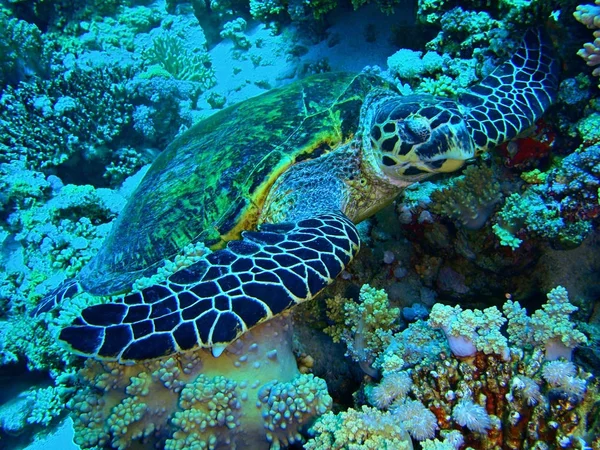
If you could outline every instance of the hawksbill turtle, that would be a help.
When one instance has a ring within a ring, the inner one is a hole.
[[[469,159],[512,138],[533,124],[552,102],[557,90],[558,68],[541,30],[529,30],[516,54],[456,100],[423,95],[403,96],[376,74],[329,73],[312,76],[226,108],[194,126],[172,142],[153,163],[115,223],[101,250],[74,279],[64,283],[41,302],[34,313],[47,312],[57,303],[83,290],[96,295],[121,295],[116,301],[89,306],[58,337],[80,355],[122,362],[152,359],[201,347],[211,348],[215,356],[249,329],[299,303],[312,299],[341,273],[357,253],[361,242],[355,225],[391,202],[405,187],[434,173],[456,171]],[[193,264],[170,275],[164,282],[136,291],[131,288],[136,279],[154,274],[160,265],[190,243],[204,243],[214,251]]]

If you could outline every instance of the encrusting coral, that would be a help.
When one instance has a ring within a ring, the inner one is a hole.
[[[68,404],[75,417],[76,443],[83,448],[109,445],[114,448],[125,449],[140,441],[148,448],[158,446],[168,450],[185,449],[247,448],[273,450],[303,440],[300,430],[311,422],[314,417],[324,414],[331,408],[332,401],[324,381],[311,374],[300,374],[291,347],[291,329],[287,318],[280,317],[257,327],[233,344],[218,358],[214,358],[208,351],[202,350],[127,366],[88,360],[80,373],[80,388]]]

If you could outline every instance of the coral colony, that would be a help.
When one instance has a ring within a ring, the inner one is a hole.
[[[5,0],[0,9],[0,449],[173,449],[327,450],[600,449],[600,101],[600,0],[580,5],[570,0],[413,0],[227,0],[87,1]],[[357,230],[335,215],[299,221],[292,213],[289,198],[264,201],[289,165],[324,171],[320,174],[298,171],[315,185],[335,176],[317,163],[345,144],[350,152],[373,146],[386,154],[377,170],[360,165],[335,169],[343,182],[303,200],[308,211],[334,198],[346,207],[375,172],[389,174],[404,160],[404,178],[395,179],[391,198],[360,197],[356,211],[380,200],[377,214],[356,214]],[[413,148],[448,123],[457,127],[465,116],[474,151],[460,153],[451,128],[443,128],[435,152],[445,158],[428,160]],[[116,355],[129,338],[166,334],[171,320],[184,318],[192,306],[201,319],[176,329],[170,344],[151,340],[130,359]],[[399,99],[415,98],[429,107],[406,113],[403,122],[386,109],[389,121],[371,129],[364,125],[380,119],[367,105],[382,106],[391,93]],[[202,163],[180,162],[180,172],[164,170],[172,153],[198,144],[202,138],[186,132],[199,123],[212,139],[202,147]],[[246,264],[259,251],[272,255],[259,273],[248,270],[233,280],[221,271]],[[268,306],[253,309],[222,292],[250,292],[250,278],[257,298],[269,291]],[[147,208],[132,216],[131,207],[142,199],[173,200],[159,220]],[[208,267],[220,271],[213,295],[190,282]],[[282,269],[304,260],[307,286],[292,285]],[[291,308],[285,295],[270,284],[305,293],[307,301]],[[143,245],[131,244],[148,223],[163,227]],[[70,279],[120,284],[117,288],[79,289]],[[195,189],[202,198],[160,192],[164,185]],[[289,159],[274,156],[279,141],[288,144]],[[233,325],[225,325],[227,307],[243,317]],[[102,264],[90,263],[111,241],[110,252]],[[326,96],[335,97],[321,117],[315,113]],[[148,192],[148,182],[159,173],[165,183]],[[512,79],[507,60],[522,71]],[[184,223],[203,223],[203,229],[190,231]],[[327,275],[316,281],[318,260]],[[536,48],[527,45],[532,36],[541,36]],[[293,86],[300,86],[297,105],[292,99]],[[491,130],[490,120],[506,122]]]

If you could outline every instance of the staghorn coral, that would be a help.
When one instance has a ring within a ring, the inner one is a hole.
[[[150,65],[158,65],[176,79],[197,82],[203,90],[209,89],[216,84],[216,80],[210,57],[205,48],[201,47],[192,51],[186,48],[178,37],[173,33],[165,33],[153,39],[153,46],[147,49],[143,54],[145,61]]]
[[[78,68],[65,72],[54,73],[49,80],[35,79],[28,83],[21,83],[18,88],[8,87],[2,91],[0,98],[0,164],[18,160],[25,161],[27,168],[46,172],[55,167],[83,160],[111,159],[108,150],[130,121],[132,108],[125,90],[126,71],[115,68],[98,69],[91,72]]]
[[[0,53],[2,57],[0,64],[0,88],[4,88],[8,85],[16,86],[19,82],[23,81],[36,74],[44,74],[48,69],[48,56],[44,51],[44,44],[40,30],[36,26],[25,21],[10,17],[4,12],[0,10]]]
[[[332,401],[324,382],[310,374],[300,374],[291,350],[291,331],[287,318],[278,317],[254,329],[232,345],[218,358],[203,350],[127,366],[88,360],[80,373],[80,388],[68,405],[75,415],[76,443],[85,448],[108,445],[120,449],[132,447],[139,441],[147,447],[157,445],[169,450],[194,448],[199,449],[229,448],[276,449],[303,440],[299,431],[315,417],[324,414],[331,406]]]

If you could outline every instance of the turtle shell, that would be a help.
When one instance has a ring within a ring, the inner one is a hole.
[[[229,107],[198,123],[172,142],[155,160],[119,216],[99,253],[80,273],[80,283],[88,292],[104,295],[126,292],[137,278],[153,275],[165,259],[171,259],[190,243],[203,242],[213,249],[221,247],[228,241],[239,238],[241,231],[254,228],[269,189],[277,178],[294,163],[323,155],[351,138],[358,128],[361,107],[365,97],[373,88],[386,84],[377,76],[368,74],[327,73],[312,76]]]

